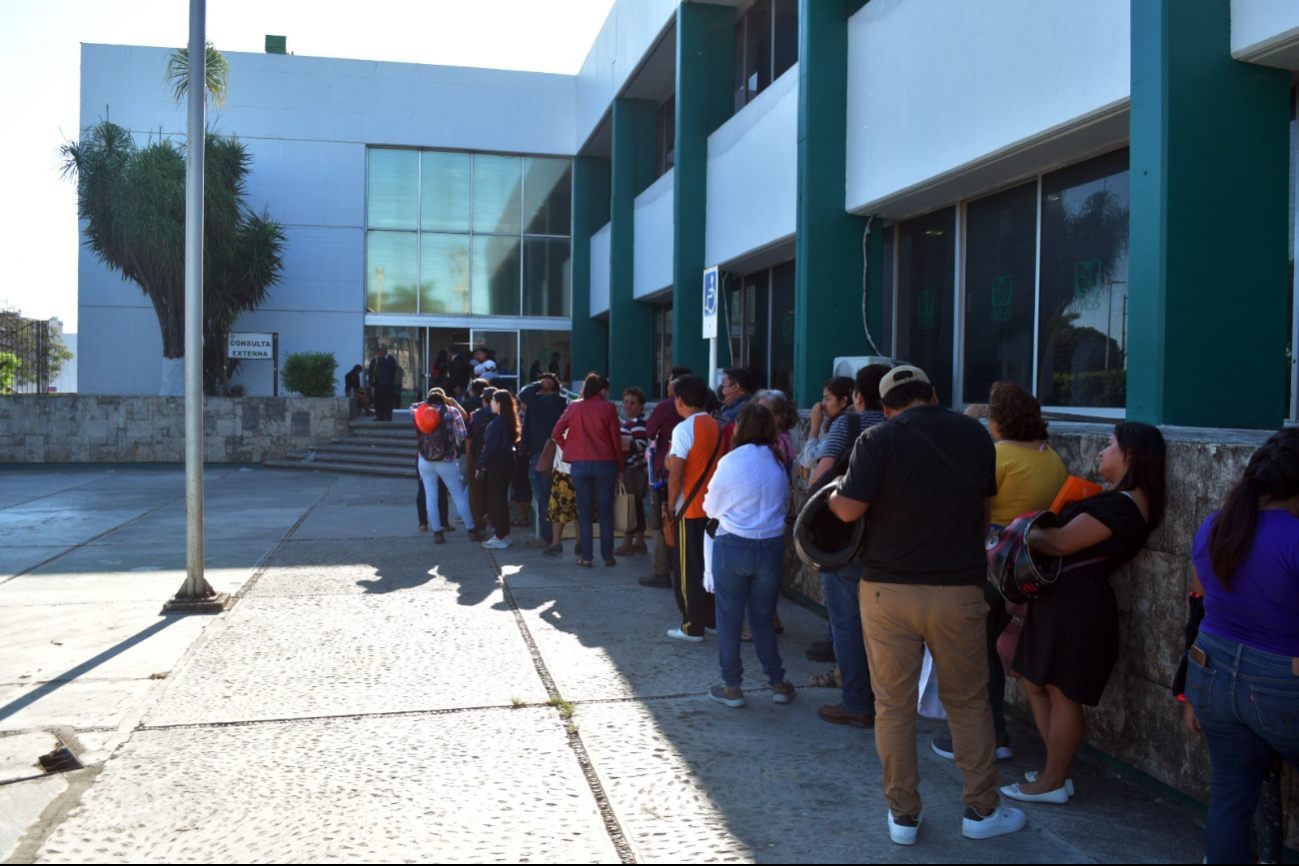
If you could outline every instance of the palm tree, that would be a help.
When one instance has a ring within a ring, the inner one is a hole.
[[[106,120],[86,130],[80,142],[67,142],[61,147],[63,175],[77,182],[78,212],[83,224],[84,243],[100,262],[138,285],[153,304],[162,334],[164,365],[184,357],[184,303],[185,155],[183,147],[165,137],[140,148],[128,131]],[[236,138],[206,133],[204,248],[205,342],[223,344],[239,313],[256,308],[280,277],[285,239],[283,228],[265,213],[257,216],[245,202],[245,185],[251,162],[247,150]],[[223,351],[217,377],[226,392],[229,374]]]
[[[218,107],[224,106],[228,94],[229,63],[211,42],[207,42],[205,54],[205,88],[207,96]],[[188,48],[179,48],[172,51],[168,58],[165,80],[171,90],[175,102],[181,103],[188,95],[189,75]]]

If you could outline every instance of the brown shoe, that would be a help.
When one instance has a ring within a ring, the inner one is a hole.
[[[796,695],[796,690],[792,683],[786,680],[771,688],[773,702],[777,704],[787,704],[791,702]]]
[[[823,720],[835,724],[847,725],[859,728],[870,728],[874,726],[875,720],[875,713],[861,714],[850,712],[842,703],[835,705],[826,705],[818,708],[818,716]]]
[[[614,555],[626,557],[633,555],[633,546],[628,538],[624,543],[613,551]]]

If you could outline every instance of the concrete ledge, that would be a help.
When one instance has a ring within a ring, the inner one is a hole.
[[[65,395],[16,395],[0,397],[0,463],[168,463],[184,461],[184,398],[172,397]],[[219,398],[205,398],[204,425],[205,461],[223,463],[258,463],[317,442],[348,435],[349,401],[345,398],[264,397]]]

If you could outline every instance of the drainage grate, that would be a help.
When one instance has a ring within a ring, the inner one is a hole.
[[[79,760],[67,747],[63,746],[45,755],[39,757],[39,762],[46,775],[84,768]]]

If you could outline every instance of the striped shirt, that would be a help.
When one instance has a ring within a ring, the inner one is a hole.
[[[624,451],[624,462],[627,467],[644,466],[646,462],[645,454],[649,444],[649,439],[646,426],[646,420],[643,414],[622,422],[621,426],[625,445],[627,437],[631,437],[629,449]]]

